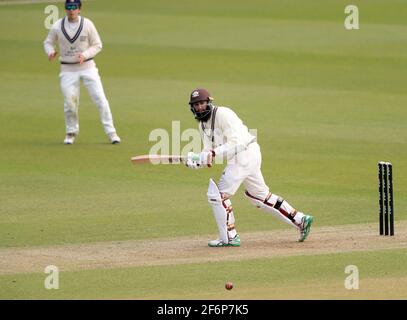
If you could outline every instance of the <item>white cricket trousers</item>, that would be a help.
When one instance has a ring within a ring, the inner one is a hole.
[[[269,189],[264,180],[261,170],[261,164],[262,158],[260,148],[257,142],[255,142],[250,144],[246,150],[239,153],[229,161],[219,181],[218,186],[220,192],[231,196],[235,194],[241,184],[243,183],[246,190],[252,195],[264,200],[269,195]]]
[[[77,135],[79,132],[79,125],[78,112],[80,92],[80,81],[82,80],[84,85],[87,89],[91,98],[98,108],[100,117],[105,133],[108,134],[116,132],[113,122],[112,116],[109,104],[104,92],[103,86],[96,66],[88,69],[76,71],[61,71],[59,76],[61,88],[64,98],[64,109],[65,117],[66,133],[73,133]]]
[[[261,208],[277,217],[286,223],[294,227],[299,228],[304,214],[296,210],[286,201],[277,195],[269,193],[269,189],[264,180],[261,170],[261,164],[262,158],[260,148],[257,142],[249,145],[247,149],[239,153],[229,161],[219,181],[218,186],[219,191],[227,197],[234,195],[242,183],[247,191],[245,193],[248,198],[256,207]]]

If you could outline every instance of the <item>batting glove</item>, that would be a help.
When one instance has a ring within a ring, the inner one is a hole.
[[[201,164],[199,162],[200,159],[199,154],[196,154],[192,152],[189,152],[187,155],[187,157],[186,166],[192,169],[198,169],[202,168]]]
[[[213,153],[211,152],[204,151],[198,154],[191,152],[190,151],[187,155],[187,160],[186,165],[191,168],[195,169],[199,169],[204,167],[205,166],[211,167],[212,165],[212,157]]]
[[[201,166],[206,166],[211,167],[212,165],[213,158],[214,154],[213,151],[204,151],[200,153],[199,154],[199,162]]]

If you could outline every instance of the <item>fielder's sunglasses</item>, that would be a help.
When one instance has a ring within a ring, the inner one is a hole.
[[[76,10],[80,7],[76,4],[67,4],[65,7],[66,10]]]

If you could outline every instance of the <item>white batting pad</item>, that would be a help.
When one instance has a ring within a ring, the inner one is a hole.
[[[212,208],[217,226],[219,231],[219,239],[223,241],[224,243],[228,243],[229,241],[227,227],[227,214],[226,210],[223,205],[221,195],[219,190],[216,184],[213,179],[209,179],[209,185],[207,194],[208,200]]]
[[[268,203],[265,203],[259,199],[245,192],[245,195],[253,205],[266,211],[267,212],[272,214],[284,222],[298,229],[299,229],[299,226],[294,223],[282,213],[278,210],[272,207],[276,202],[278,198],[278,196],[274,195],[271,196]],[[282,205],[289,206],[289,204],[284,201]],[[299,211],[296,215],[296,216],[300,214],[302,215]],[[284,209],[289,210],[289,207]]]

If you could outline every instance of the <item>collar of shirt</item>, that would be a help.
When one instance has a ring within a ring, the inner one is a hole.
[[[72,30],[73,30],[77,29],[80,23],[80,19],[82,18],[80,18],[76,21],[72,22],[68,20],[67,22],[69,23],[67,24],[69,29]]]

